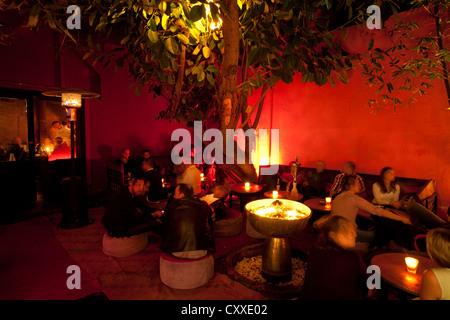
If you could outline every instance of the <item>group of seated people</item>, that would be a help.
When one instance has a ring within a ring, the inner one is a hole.
[[[371,202],[358,195],[364,188],[364,183],[360,176],[355,173],[355,165],[350,162],[345,164],[343,172],[337,175],[329,188],[329,177],[325,173],[325,162],[319,161],[314,172],[298,174],[296,181],[301,186],[301,190],[311,196],[333,196],[331,214],[316,221],[314,225],[319,234],[319,239],[315,247],[308,256],[308,266],[302,294],[304,299],[365,299],[368,295],[366,281],[368,276],[364,262],[356,251],[351,250],[357,241],[371,243],[374,247],[385,246],[392,240],[405,248],[426,251],[443,269],[431,270],[425,274],[421,299],[437,298],[448,299],[450,290],[448,278],[450,262],[450,230],[447,223],[411,198],[408,202],[400,201],[400,186],[395,181],[395,171],[387,166],[381,172],[379,181],[372,186],[374,198]],[[116,193],[109,204],[102,221],[109,235],[115,237],[127,237],[149,231],[162,236],[162,250],[182,259],[196,259],[215,251],[215,244],[213,234],[214,223],[225,218],[227,209],[225,199],[231,193],[227,177],[221,169],[215,170],[215,184],[208,190],[202,190],[200,171],[196,164],[179,164],[174,170],[176,177],[174,192],[168,199],[164,210],[155,209],[149,202],[155,192],[151,185],[161,186],[161,175],[154,175],[155,169],[150,157],[141,161],[141,168],[124,189]],[[415,235],[426,233],[426,245],[418,249]],[[291,175],[279,175],[291,188],[295,169],[291,170]],[[359,216],[360,209],[370,214],[370,221]],[[391,209],[404,210],[404,215],[399,214]]]
[[[307,256],[307,268],[301,294],[301,298],[305,300],[352,300],[375,299],[375,290],[369,290],[367,282],[372,273],[367,273],[367,265],[356,251],[352,250],[355,246],[357,234],[353,223],[346,217],[336,214],[332,214],[315,221],[315,227],[319,233],[319,237],[315,247]],[[426,240],[426,250],[429,256],[439,267],[425,270],[423,275],[419,299],[424,300],[450,300],[450,225],[447,224],[431,230],[428,234]]]
[[[353,249],[357,242],[370,242],[374,248],[385,248],[392,240],[406,250],[415,250],[427,252],[431,259],[441,267],[427,270],[424,275],[419,299],[446,300],[450,299],[450,225],[411,197],[406,200],[400,200],[400,186],[395,180],[394,168],[386,167],[381,170],[379,180],[372,185],[373,198],[372,203],[361,196],[361,192],[365,191],[364,181],[355,171],[355,164],[347,161],[342,172],[335,177],[329,190],[325,190],[326,181],[322,184],[322,188],[305,191],[304,186],[309,186],[309,180],[301,173],[296,180],[300,182],[301,190],[309,195],[328,196],[332,197],[331,214],[321,218],[314,223],[315,230],[319,233],[318,242],[308,256],[305,282],[302,291],[302,299],[323,300],[364,299],[372,297],[373,291],[368,290],[366,282],[368,278],[367,267],[360,255]],[[359,214],[361,209],[370,215],[370,220]],[[322,172],[323,161],[318,163],[316,172]],[[419,238],[425,241],[418,242]]]
[[[150,231],[162,237],[163,241],[162,250],[177,257],[187,259],[196,259],[215,251],[215,243],[213,237],[213,232],[214,223],[226,218],[227,207],[225,201],[230,191],[226,175],[220,170],[215,171],[215,183],[207,190],[202,190],[201,183],[201,172],[195,164],[179,164],[175,169],[177,176],[174,191],[170,196],[163,210],[159,210],[155,202],[162,199],[161,194],[162,184],[160,171],[155,168],[154,161],[149,157],[140,160],[140,169],[136,169],[125,187],[121,190],[114,194],[107,207],[101,222],[111,237],[128,237]],[[122,158],[129,158],[129,149],[122,151]]]
[[[446,222],[410,197],[406,199],[400,200],[400,185],[396,182],[394,168],[386,167],[382,169],[378,181],[372,185],[373,201],[369,201],[362,196],[365,190],[365,184],[361,176],[355,172],[356,166],[353,162],[349,161],[345,163],[341,173],[332,178],[329,173],[325,171],[325,161],[318,161],[314,171],[303,171],[292,161],[290,165],[290,172],[278,174],[278,178],[285,182],[288,191],[292,189],[295,174],[297,174],[296,179],[298,191],[304,195],[303,201],[313,197],[323,198],[328,196],[332,198],[331,214],[340,215],[349,219],[357,230],[358,242],[369,242],[375,247],[386,247],[391,240],[403,248],[425,251],[424,241],[418,241],[417,236],[423,234],[432,229],[443,225]],[[362,210],[367,216],[359,215]]]

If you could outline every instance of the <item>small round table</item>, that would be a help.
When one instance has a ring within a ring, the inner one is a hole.
[[[310,208],[310,209],[320,211],[327,213],[329,213],[331,210],[331,205],[326,205],[325,201],[324,199],[316,198],[312,198],[314,199],[309,199],[304,202],[304,204]]]
[[[317,220],[326,214],[329,214],[331,211],[331,205],[326,205],[326,204],[324,199],[316,198],[312,198],[314,199],[309,199],[305,201],[304,202],[305,205],[309,207],[312,211],[312,214],[308,222],[311,225]]]
[[[278,191],[278,195],[277,199],[285,199],[297,201],[301,201],[303,199],[303,195],[302,194],[298,194],[298,197],[294,199],[294,198],[291,197],[291,193],[286,191]],[[273,196],[273,191],[266,191],[265,193],[264,191],[264,196],[268,198],[272,198]]]
[[[229,199],[230,208],[232,208],[232,195],[234,194],[239,197],[240,201],[240,211],[243,212],[245,207],[246,203],[248,203],[250,198],[257,196],[262,190],[262,186],[256,184],[250,183],[250,185],[247,189],[245,186],[245,183],[237,183],[239,184],[235,184],[231,185],[230,198]]]
[[[419,296],[421,288],[423,274],[425,270],[438,267],[438,265],[428,258],[423,256],[400,253],[385,253],[372,257],[371,264],[379,267],[381,279],[387,284],[398,289],[402,292],[414,296]],[[419,260],[418,267],[416,273],[408,272],[406,268],[405,259],[408,256],[413,257]]]

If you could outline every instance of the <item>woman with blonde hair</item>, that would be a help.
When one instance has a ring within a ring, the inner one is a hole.
[[[447,226],[434,229],[428,232],[426,239],[427,252],[430,257],[439,267],[430,269],[425,271],[423,276],[420,297],[421,300],[450,300],[450,227],[448,224]]]
[[[321,218],[314,223],[314,227],[319,231],[319,238],[315,248],[308,254],[305,280],[300,297],[305,300],[361,300],[367,297],[368,290],[366,284],[367,278],[366,267],[362,259],[358,253],[352,250],[356,244],[355,240],[356,234],[353,223],[343,216],[335,215],[331,215]]]

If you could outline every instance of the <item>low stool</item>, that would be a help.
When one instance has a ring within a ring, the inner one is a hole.
[[[111,237],[106,232],[103,236],[103,250],[104,254],[114,257],[125,257],[130,256],[142,251],[147,247],[148,243],[148,234],[144,233],[127,237],[115,238],[117,237]]]
[[[163,253],[160,258],[160,277],[162,282],[170,288],[179,289],[193,289],[207,284],[214,275],[214,257],[210,254],[197,259],[181,259],[166,253]]]
[[[242,232],[243,224],[243,217],[240,211],[234,209],[228,208],[226,214],[227,218],[218,221],[214,223],[213,232],[214,237],[233,237],[238,235]]]

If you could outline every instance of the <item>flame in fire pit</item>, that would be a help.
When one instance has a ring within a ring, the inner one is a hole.
[[[276,219],[280,219],[293,220],[305,218],[309,216],[310,212],[304,212],[291,206],[283,204],[281,201],[277,200],[272,202],[269,206],[261,206],[251,211],[255,214],[266,217]]]

